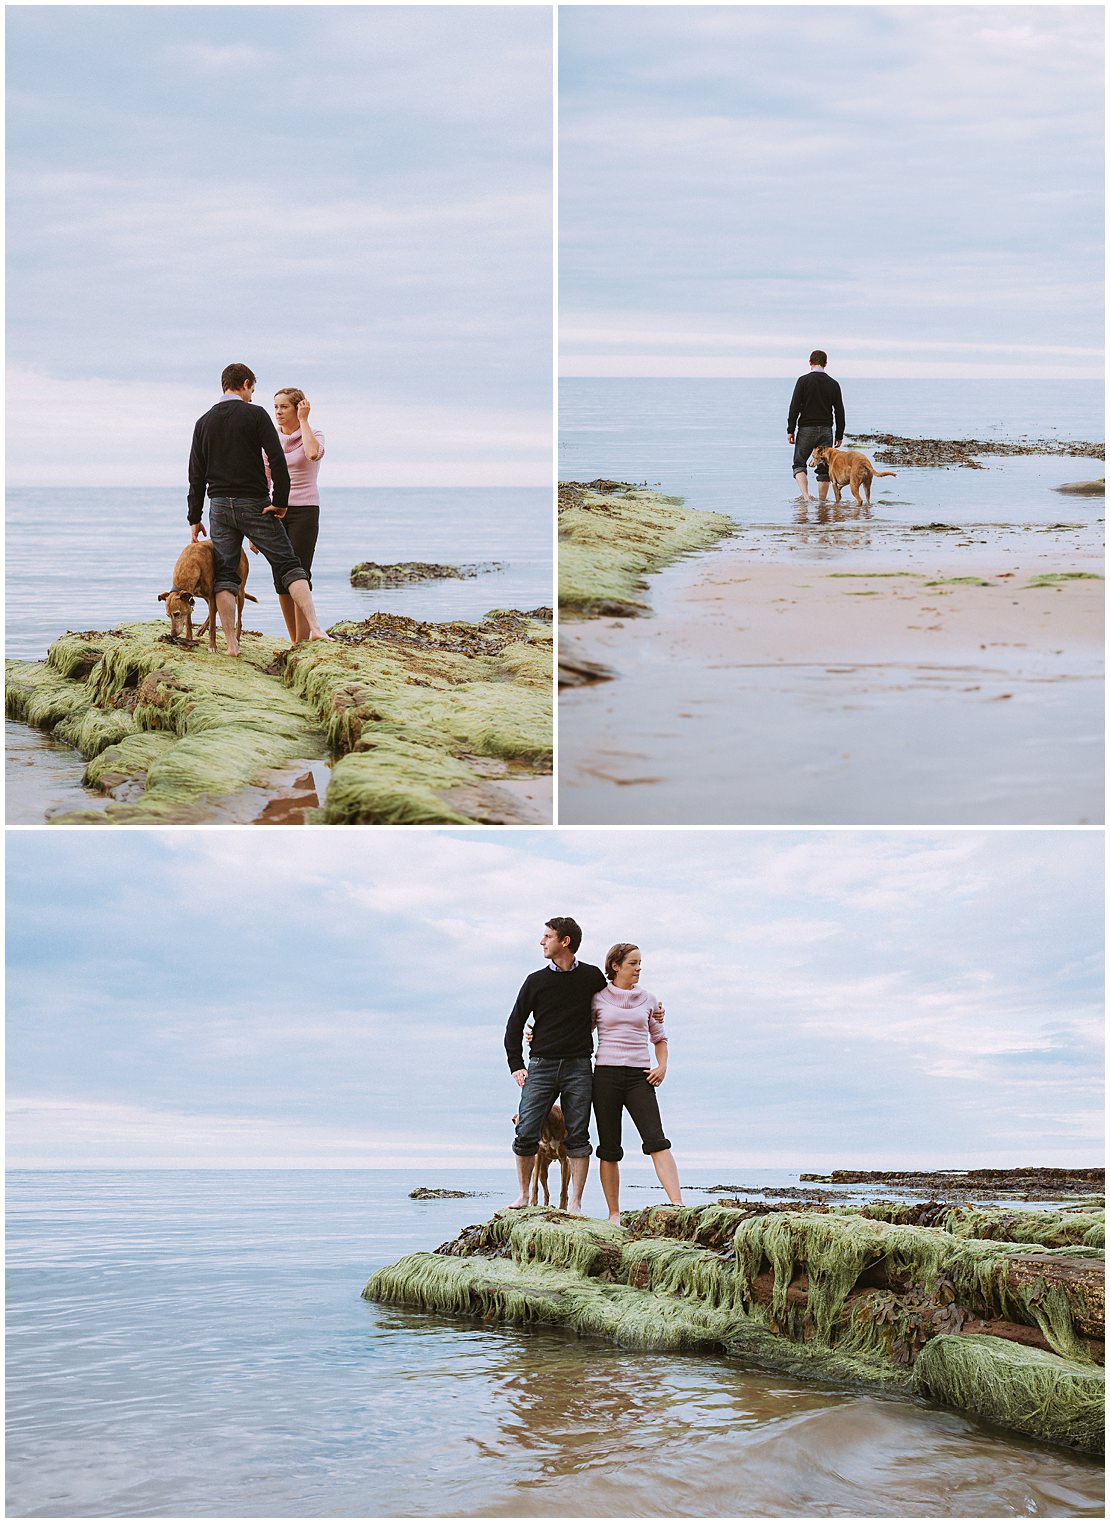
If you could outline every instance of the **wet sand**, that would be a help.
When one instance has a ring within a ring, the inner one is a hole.
[[[854,556],[842,537],[835,558],[783,559],[764,544],[729,542],[652,579],[653,618],[562,623],[560,657],[610,667],[617,679],[565,692],[560,703],[560,822],[565,823],[869,823],[1088,824],[1102,821],[1102,657],[1104,585],[1093,557],[1061,556],[1057,536],[1001,534],[988,525],[981,536],[949,551],[939,535],[919,536],[910,555],[903,545]]]

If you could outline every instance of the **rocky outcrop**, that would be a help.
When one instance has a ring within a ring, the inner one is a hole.
[[[384,564],[367,561],[354,566],[350,574],[351,586],[369,589],[404,586],[425,581],[453,579],[468,579],[504,568],[502,562],[488,562],[455,566],[445,564],[416,562]]]
[[[718,1206],[656,1207],[623,1215],[619,1228],[545,1208],[501,1212],[432,1252],[411,1255],[371,1276],[364,1297],[458,1315],[566,1327],[631,1348],[722,1354],[803,1375],[925,1395],[1026,1435],[1092,1452],[1102,1451],[1103,1255],[1100,1249],[970,1237],[942,1227],[880,1220],[849,1208],[817,1212]]]
[[[174,642],[160,623],[62,636],[43,662],[9,662],[6,692],[7,715],[49,732],[87,758],[84,782],[113,799],[104,809],[64,815],[61,823],[198,823],[220,817],[227,803],[278,769],[330,756],[331,778],[316,823],[483,823],[514,819],[516,783],[550,773],[553,658],[550,609],[523,613],[497,610],[481,621],[434,624],[383,614],[334,628],[334,642],[306,642],[291,649],[268,637],[245,632],[239,659]]]

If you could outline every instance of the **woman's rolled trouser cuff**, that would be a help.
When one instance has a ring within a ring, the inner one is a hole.
[[[665,1138],[657,1142],[645,1142],[642,1146],[642,1150],[645,1155],[651,1155],[658,1152],[669,1150],[671,1147],[671,1142]]]

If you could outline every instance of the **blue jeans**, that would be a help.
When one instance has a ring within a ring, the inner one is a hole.
[[[529,1063],[526,1080],[521,1093],[513,1151],[517,1156],[530,1157],[536,1154],[542,1129],[554,1101],[559,1098],[567,1130],[564,1147],[568,1157],[590,1157],[589,1123],[593,1083],[590,1057],[566,1059],[546,1059],[533,1057]]]
[[[274,573],[275,582],[280,581],[284,590],[298,580],[307,580],[307,574],[293,549],[283,523],[272,513],[262,513],[269,504],[265,499],[233,497],[215,497],[210,500],[210,536],[215,558],[214,593],[225,591],[237,595],[240,589],[239,562],[244,537],[251,540],[269,563]]]
[[[795,441],[792,471],[795,475],[806,470],[809,459],[814,449],[821,446],[832,446],[834,442],[833,431],[829,426],[806,425],[799,427],[795,433]],[[829,481],[828,464],[822,459],[815,468],[815,476],[818,481]]]

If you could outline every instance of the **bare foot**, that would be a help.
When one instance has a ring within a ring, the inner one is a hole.
[[[518,1209],[527,1206],[529,1202],[527,1196],[519,1196],[517,1199],[510,1203],[507,1209]]]
[[[238,657],[240,652],[237,645],[233,647],[229,644],[225,653],[230,657]]]
[[[621,1224],[621,1220],[619,1211],[617,1212],[610,1213],[609,1220],[612,1224],[619,1225]]]
[[[309,637],[309,641],[324,641],[330,643],[334,643],[329,635],[321,629],[314,632],[310,632]]]
[[[575,1215],[583,1215],[581,1199],[571,1199],[568,1204],[568,1214]]]

